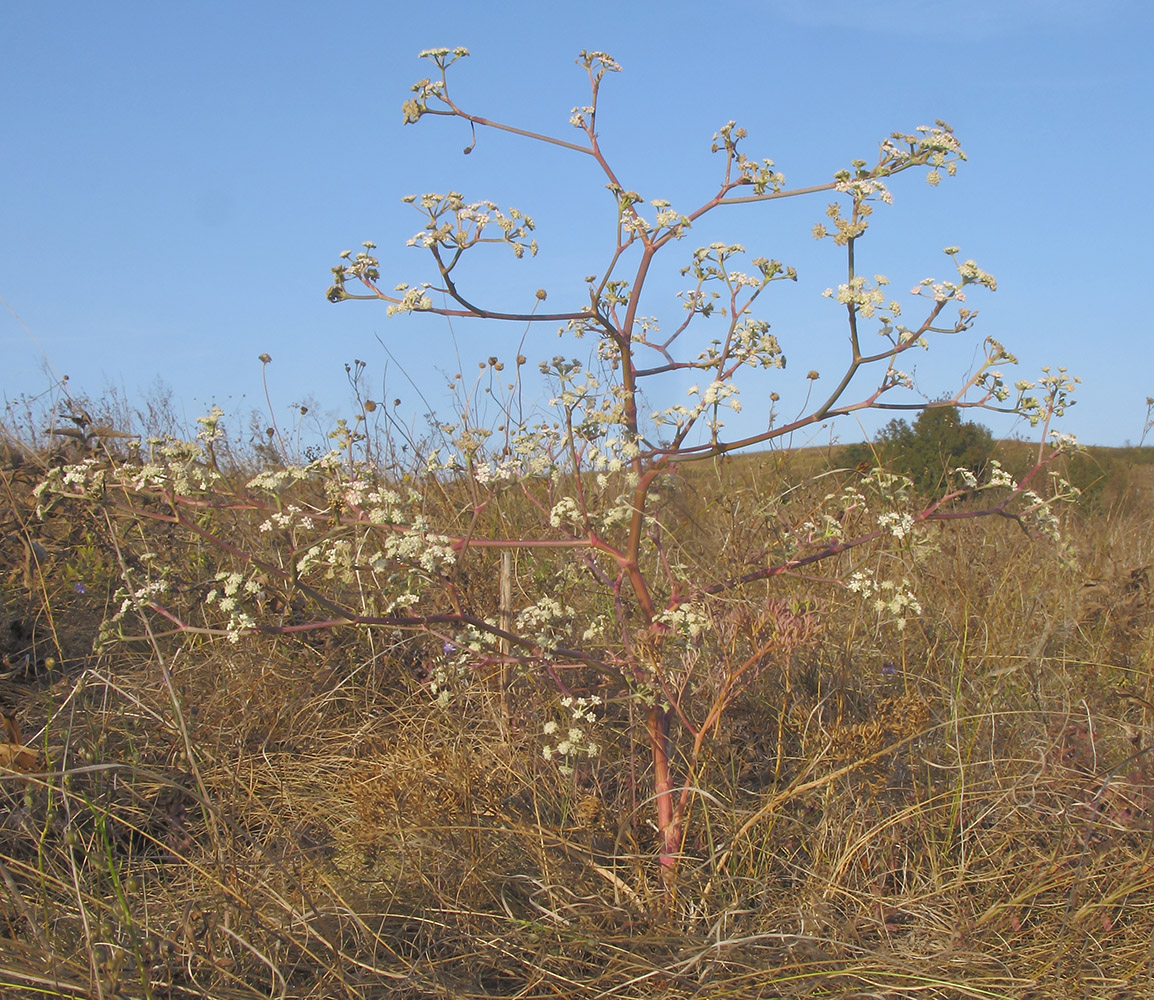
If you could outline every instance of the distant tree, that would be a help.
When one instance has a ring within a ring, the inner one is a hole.
[[[847,454],[847,463],[852,464],[864,461],[872,465],[875,459],[893,471],[909,477],[924,494],[935,492],[948,482],[951,473],[960,468],[969,470],[979,481],[983,479],[993,452],[994,440],[990,431],[979,423],[962,421],[957,405],[948,404],[932,405],[921,411],[912,426],[903,419],[892,420],[877,434],[872,444],[853,445]]]

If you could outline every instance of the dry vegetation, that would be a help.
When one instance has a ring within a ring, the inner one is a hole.
[[[429,640],[419,634],[346,629],[225,641],[172,632],[158,616],[137,641],[94,643],[112,607],[121,564],[161,546],[185,571],[177,586],[197,600],[215,576],[220,553],[159,527],[59,505],[38,520],[31,492],[58,454],[12,446],[0,479],[4,754],[0,771],[0,993],[12,997],[410,998],[857,997],[1146,997],[1154,994],[1154,542],[1149,521],[1154,466],[1102,452],[1094,500],[1069,519],[1065,557],[1005,521],[945,525],[913,582],[926,610],[904,632],[882,631],[834,586],[806,581],[773,584],[815,600],[823,624],[817,641],[764,675],[729,715],[705,765],[675,896],[656,877],[654,833],[647,824],[648,754],[632,742],[628,703],[609,701],[601,757],[565,778],[541,756],[541,724],[555,709],[531,688],[514,687],[507,714],[486,682],[441,711],[422,682]],[[837,456],[777,454],[692,473],[667,500],[688,557],[707,557],[718,533],[755,535],[769,502]],[[523,596],[549,584],[546,574],[518,566]],[[497,600],[492,571],[475,573],[476,600]],[[252,523],[235,523],[257,545]]]

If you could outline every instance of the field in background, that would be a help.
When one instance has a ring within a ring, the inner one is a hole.
[[[902,632],[882,628],[833,583],[801,579],[772,584],[821,610],[819,642],[765,674],[728,718],[701,777],[676,896],[657,878],[645,748],[633,742],[629,703],[608,696],[601,757],[566,777],[541,757],[542,725],[556,710],[528,686],[515,686],[507,713],[485,677],[443,711],[432,703],[425,678],[436,648],[418,633],[342,630],[225,642],[172,631],[157,617],[148,638],[94,645],[102,622],[116,610],[117,566],[163,546],[184,570],[176,591],[197,602],[219,570],[219,551],[187,542],[160,524],[129,524],[61,506],[38,520],[32,492],[54,455],[11,443],[0,478],[0,671],[0,992],[13,997],[681,997],[1149,997],[1154,990],[1154,467],[1149,449],[1094,449],[1067,471],[1087,497],[1066,523],[1067,551],[1028,539],[1014,521],[942,525],[911,581],[925,611]],[[708,559],[719,532],[755,547],[766,519],[807,505],[853,475],[835,449],[759,455],[693,467],[670,488],[662,516],[677,527],[684,560]],[[468,565],[472,602],[496,609],[496,556]],[[537,600],[551,585],[547,566],[517,563],[515,604]],[[1022,466],[1028,445],[1001,444],[1007,466]],[[255,526],[238,517],[236,529],[257,545]]]

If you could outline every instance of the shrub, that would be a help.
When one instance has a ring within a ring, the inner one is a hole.
[[[602,82],[620,67],[604,52],[580,53],[591,96],[570,117],[578,142],[537,134],[467,112],[450,94],[447,72],[467,50],[434,49],[421,54],[436,66],[436,77],[419,81],[403,107],[406,123],[444,116],[590,157],[606,178],[615,233],[602,272],[587,279],[587,299],[547,312],[545,289],[519,309],[474,300],[462,265],[481,244],[504,246],[518,259],[539,252],[530,215],[451,192],[409,197],[422,222],[409,244],[429,254],[433,282],[384,282],[372,241],[334,267],[328,299],[383,301],[389,315],[428,314],[559,328],[568,350],[539,362],[551,392],[541,408],[524,408],[529,358],[488,356],[471,388],[461,371],[458,412],[435,424],[430,443],[406,442],[412,466],[390,471],[372,462],[361,422],[335,429],[332,451],[305,465],[285,464],[244,479],[221,465],[222,412],[206,415],[196,442],[155,439],[138,463],[86,462],[52,471],[41,492],[45,507],[64,497],[96,505],[110,516],[157,520],[223,551],[232,564],[194,582],[154,553],[123,559],[124,586],[107,634],[115,638],[136,620],[236,643],[255,632],[300,634],[342,626],[416,633],[424,650],[417,670],[434,702],[446,705],[476,683],[530,683],[556,692],[555,714],[540,729],[540,754],[569,772],[592,768],[608,726],[636,720],[650,755],[660,871],[671,885],[684,852],[691,806],[709,792],[699,784],[706,753],[724,715],[760,676],[784,675],[821,626],[821,586],[840,588],[882,627],[900,630],[921,608],[905,568],[934,551],[925,529],[934,522],[988,516],[1013,518],[1033,533],[1057,538],[1057,502],[1071,495],[1046,467],[1072,441],[1059,435],[1019,481],[998,468],[983,482],[963,468],[930,503],[918,500],[910,478],[879,468],[799,491],[793,482],[750,511],[727,510],[724,493],[709,508],[703,533],[686,534],[678,497],[700,488],[701,469],[909,392],[914,380],[900,368],[906,352],[973,329],[967,293],[997,287],[993,277],[949,246],[952,279],[926,278],[911,291],[921,316],[907,324],[884,276],[861,274],[862,242],[895,177],[919,168],[935,186],[966,158],[957,139],[944,122],[884,138],[872,165],[858,158],[823,183],[791,188],[772,161],[745,155],[746,131],[729,121],[712,138],[721,163],[717,190],[684,211],[628,188],[611,165],[596,128]],[[741,386],[755,384],[775,401],[786,350],[756,311],[777,283],[797,278],[792,266],[720,241],[682,254],[678,317],[666,329],[639,309],[656,258],[677,251],[700,218],[729,206],[764,207],[786,197],[817,194],[832,198],[813,234],[846,254],[846,281],[824,294],[846,315],[848,350],[829,392],[818,392],[816,370],[805,376],[810,402],[797,418],[737,437],[726,431],[726,415],[741,412]],[[1009,388],[1002,373],[1014,356],[988,337],[983,362],[947,402],[951,408],[985,407],[1020,412],[1047,435],[1075,384],[1064,370]],[[502,554],[511,554],[521,592],[503,600],[496,585]],[[989,502],[980,509],[954,510],[949,501],[975,489]],[[695,378],[685,397],[670,399],[662,384]]]
[[[902,419],[892,420],[876,435],[872,446],[856,445],[847,450],[845,463],[853,466],[864,460],[872,465],[873,459],[912,480],[923,495],[931,495],[948,487],[951,477],[958,468],[966,468],[979,482],[985,479],[988,465],[994,453],[994,439],[989,430],[980,424],[962,421],[957,405],[947,404],[924,408],[911,425]]]

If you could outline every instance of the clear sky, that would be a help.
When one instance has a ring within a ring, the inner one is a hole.
[[[484,131],[472,155],[467,125],[438,118],[403,127],[399,105],[430,68],[416,53],[434,46],[467,46],[473,55],[452,69],[453,94],[469,111],[574,141],[569,109],[587,103],[587,82],[573,60],[581,48],[609,51],[625,70],[605,79],[599,123],[602,144],[626,186],[685,211],[713,194],[720,164],[708,149],[716,128],[732,118],[749,130],[748,154],[772,157],[792,187],[823,182],[856,156],[873,160],[880,138],[944,118],[956,131],[971,160],[935,191],[913,172],[899,177],[860,251],[862,271],[886,273],[902,293],[924,276],[953,277],[941,247],[956,245],[999,279],[999,291],[970,296],[982,314],[975,332],[917,359],[918,385],[930,398],[948,392],[975,362],[983,335],[999,338],[1022,359],[1011,379],[1034,376],[1041,365],[1064,365],[1085,381],[1063,428],[1089,444],[1137,441],[1154,378],[1150,321],[1149,196],[1141,179],[1153,159],[1154,5],[1145,0],[737,0],[717,8],[676,0],[320,4],[295,0],[6,3],[0,7],[0,292],[0,388],[8,400],[46,388],[45,361],[93,397],[111,385],[138,402],[163,382],[188,420],[216,400],[240,429],[264,402],[259,354],[269,352],[272,405],[282,422],[305,400],[322,414],[350,412],[344,364],[363,358],[373,398],[401,398],[404,418],[419,425],[426,408],[409,381],[445,410],[444,377],[492,354],[513,355],[525,330],[427,317],[387,318],[382,303],[327,304],[324,293],[339,252],[371,239],[379,245],[385,285],[433,278],[420,252],[403,246],[421,222],[403,195],[450,188],[534,215],[541,252],[530,262],[490,253],[462,277],[470,293],[493,308],[524,311],[542,286],[556,310],[582,304],[582,277],[601,269],[610,251],[616,210],[589,158]],[[819,293],[844,278],[840,251],[809,236],[827,198],[728,208],[671,250],[643,311],[676,323],[678,270],[693,247],[720,238],[799,267],[800,282],[767,291],[763,309],[790,360],[782,387],[815,368],[832,380],[845,347],[844,316]],[[553,329],[531,330],[523,351],[534,361],[562,352]],[[745,420],[764,426],[768,382],[745,392]],[[844,440],[860,439],[862,427],[849,421],[834,431]],[[1000,434],[1010,425],[979,416]],[[665,403],[684,398],[675,383]]]

